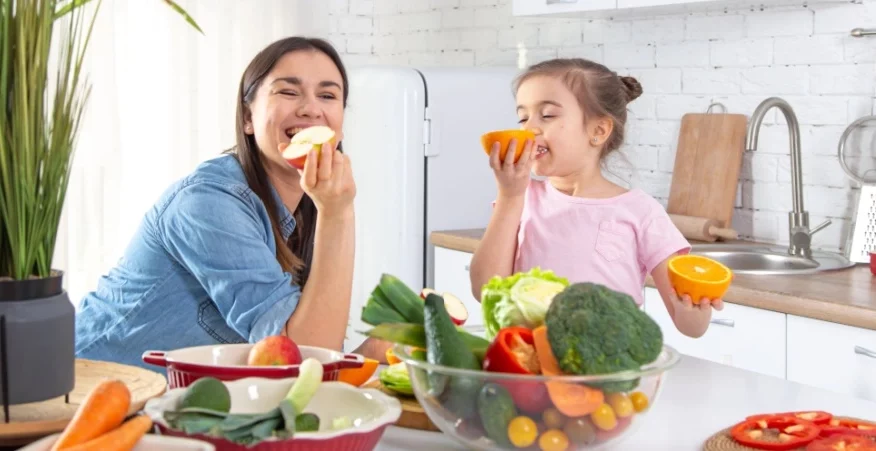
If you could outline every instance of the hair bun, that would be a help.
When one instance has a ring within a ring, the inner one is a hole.
[[[630,102],[636,99],[643,93],[643,89],[641,85],[635,77],[627,76],[619,77],[622,84],[629,103]]]

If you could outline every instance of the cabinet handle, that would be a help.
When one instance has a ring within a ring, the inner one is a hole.
[[[857,354],[865,356],[872,358],[876,358],[876,352],[873,351],[860,346],[855,346],[854,350],[856,354]]]
[[[470,271],[470,265],[466,264],[468,265],[465,265],[465,271],[468,271],[466,272]]]
[[[736,325],[735,324],[734,320],[730,319],[716,319],[711,319],[710,323],[718,325],[730,327],[734,327]]]

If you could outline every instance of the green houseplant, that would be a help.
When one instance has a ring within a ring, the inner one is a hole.
[[[90,93],[90,86],[83,72],[83,62],[101,0],[97,1],[93,12],[81,7],[90,0],[0,0],[0,391],[5,421],[9,421],[8,404],[42,401],[68,393],[74,385],[74,309],[62,286],[62,272],[52,268],[52,259],[82,114]],[[179,5],[169,0],[162,0],[200,32],[200,27]]]

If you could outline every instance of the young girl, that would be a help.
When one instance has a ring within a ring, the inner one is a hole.
[[[627,190],[607,180],[600,171],[602,161],[622,145],[627,116],[626,105],[643,93],[635,78],[619,76],[601,64],[582,59],[554,59],[534,65],[519,77],[516,84],[517,113],[522,126],[536,133],[535,142],[528,141],[518,161],[510,157],[500,163],[498,142],[493,146],[489,161],[498,183],[498,194],[491,219],[472,260],[470,271],[473,295],[479,300],[481,288],[493,275],[504,277],[537,266],[551,270],[573,282],[591,281],[630,295],[641,306],[646,275],[651,275],[669,313],[680,333],[697,338],[707,331],[713,309],[722,310],[721,299],[705,300],[694,306],[688,296],[678,297],[668,279],[667,259],[674,255],[689,252],[690,246],[658,202],[640,189]],[[547,180],[530,180],[531,170]]]

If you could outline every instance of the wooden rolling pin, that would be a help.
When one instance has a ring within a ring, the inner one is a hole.
[[[733,240],[738,238],[738,234],[734,229],[720,227],[720,222],[713,219],[704,218],[673,214],[669,215],[675,225],[684,236],[689,239],[713,242],[720,238]]]

